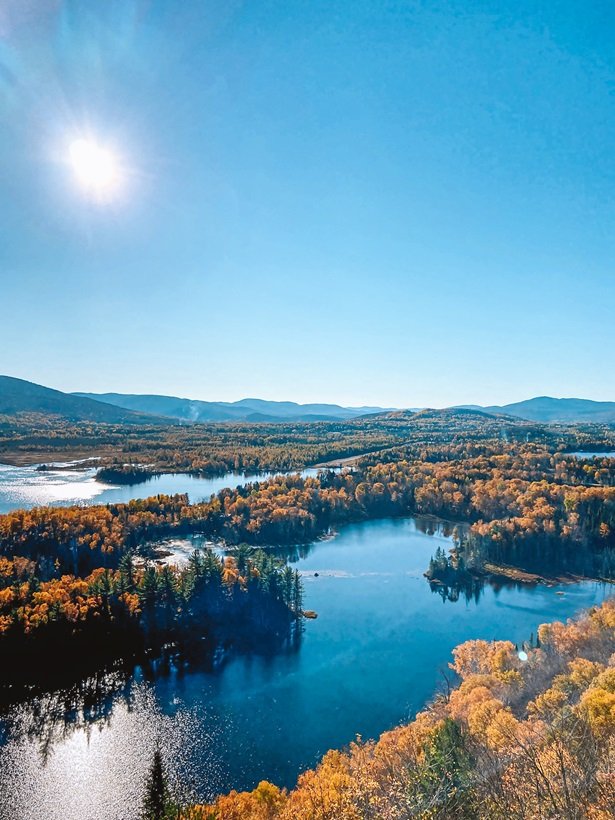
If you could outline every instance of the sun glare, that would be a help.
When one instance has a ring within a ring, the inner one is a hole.
[[[91,194],[98,197],[110,196],[117,188],[121,178],[118,160],[112,152],[91,140],[77,139],[70,144],[69,150],[70,162],[77,178],[81,185]]]

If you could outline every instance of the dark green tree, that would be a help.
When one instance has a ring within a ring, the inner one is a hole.
[[[178,816],[178,809],[171,796],[168,786],[161,753],[159,749],[156,749],[147,779],[142,814],[142,820],[169,820]]]
[[[417,779],[412,783],[410,800],[414,808],[422,811],[429,808],[429,816],[446,818],[469,819],[477,816],[472,785],[472,759],[466,747],[465,739],[460,727],[454,720],[447,717],[436,731],[424,750],[424,762],[419,771]]]
[[[303,609],[303,587],[300,575],[298,571],[294,571],[294,578],[292,600],[292,609],[296,615],[300,615]]]
[[[134,587],[134,566],[132,557],[129,552],[120,559],[118,568],[120,573],[120,578],[119,591],[121,592],[132,591]]]
[[[233,552],[233,555],[236,561],[238,571],[241,577],[246,577],[250,566],[250,562],[254,552],[253,548],[244,543],[239,545]]]

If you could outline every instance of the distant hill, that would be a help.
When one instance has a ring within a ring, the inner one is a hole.
[[[146,421],[160,421],[160,419],[147,419],[141,414],[134,413],[124,409],[87,398],[65,393],[24,380],[8,376],[0,376],[0,415],[15,416],[25,413],[35,413],[58,416],[71,421],[92,421],[112,423],[142,423]]]
[[[332,404],[300,404],[293,402],[276,401],[248,398],[233,402],[212,402],[159,395],[149,395],[106,393],[100,394],[79,392],[72,395],[106,403],[134,411],[170,417],[185,421],[199,422],[232,421],[264,422],[291,421],[346,420],[377,412],[381,412],[383,408],[371,407],[347,408]]]
[[[397,419],[406,421],[412,418],[421,419],[463,419],[472,418],[481,419],[494,418],[496,414],[491,413],[484,409],[477,406],[457,406],[459,407],[437,408],[414,408],[386,411],[376,414],[383,419]]]
[[[555,398],[544,396],[502,406],[490,406],[484,407],[466,406],[466,409],[481,410],[488,413],[501,413],[533,421],[545,423],[615,423],[615,402],[599,402],[585,399],[571,398]]]
[[[71,420],[87,420],[114,423],[153,423],[171,419],[187,422],[268,422],[343,421],[371,415],[408,416],[418,412],[431,413],[436,411],[423,408],[400,410],[376,407],[344,407],[339,405],[314,403],[307,404],[249,398],[234,402],[214,402],[160,395],[105,393],[99,394],[82,392],[69,394],[9,376],[0,376],[0,415],[15,415],[26,412],[56,415]],[[602,423],[615,424],[615,402],[599,402],[586,399],[570,398],[560,399],[544,396],[505,405],[480,406],[470,405],[445,408],[445,412],[506,415],[541,423]]]

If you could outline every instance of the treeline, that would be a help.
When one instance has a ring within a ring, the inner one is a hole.
[[[494,417],[478,412],[458,410],[427,410],[417,413],[399,411],[339,422],[178,424],[158,425],[118,425],[87,422],[70,422],[47,416],[26,415],[0,419],[0,461],[27,463],[99,456],[102,468],[118,470],[121,479],[131,466],[155,472],[174,471],[211,475],[232,471],[250,473],[297,470],[320,462],[371,453],[376,461],[398,461],[403,459],[440,460],[450,459],[455,451],[464,458],[479,454],[480,446],[487,453],[491,441],[517,443],[538,442],[552,449],[615,449],[615,430],[604,425],[570,426],[542,425],[508,417]]]
[[[189,504],[187,495],[160,496],[114,505],[64,508],[44,507],[13,511],[0,517],[0,554],[8,558],[16,556],[35,561],[37,577],[47,580],[65,572],[82,577],[99,567],[110,569],[118,567],[121,557],[146,541],[163,535],[180,524]]]
[[[181,808],[175,803],[166,785],[159,755],[147,784],[143,818],[177,818],[184,820],[430,820],[434,818],[465,820],[544,820],[548,818],[611,820],[615,802],[615,602],[609,601],[572,622],[542,625],[538,632],[540,648],[527,647],[523,656],[511,642],[472,640],[455,648],[451,667],[460,685],[441,694],[413,722],[384,733],[378,741],[356,741],[343,751],[329,751],[316,768],[300,775],[296,787],[289,792],[263,780],[252,792],[234,792],[218,798],[213,804]]]
[[[276,644],[290,637],[290,626],[299,622],[302,614],[302,586],[298,572],[262,552],[244,545],[222,560],[210,550],[195,551],[185,569],[169,566],[135,565],[130,552],[121,557],[117,570],[98,568],[85,577],[65,575],[42,582],[36,574],[36,563],[24,558],[0,559],[0,652],[4,682],[37,678],[39,670],[69,663],[74,671],[91,666],[98,668],[107,661],[141,654],[147,650],[158,650],[169,642],[175,643],[184,656],[211,650],[221,644]]]
[[[115,659],[139,656],[146,651],[157,651],[171,641],[185,656],[194,650],[203,655],[226,643],[263,646],[283,642],[298,632],[302,614],[301,583],[297,573],[265,553],[241,545],[234,554],[221,561],[211,550],[194,554],[186,570],[148,565],[141,559],[135,563],[141,545],[170,532],[193,530],[216,516],[217,501],[199,510],[200,524],[185,494],[172,497],[161,496],[117,505],[23,510],[0,516],[0,662],[3,668],[3,683],[36,681],[51,677],[50,669],[84,675]]]
[[[515,563],[550,562],[573,566],[578,559],[590,557],[593,563],[590,572],[612,573],[615,544],[615,488],[609,485],[563,484],[555,472],[557,461],[549,453],[532,445],[524,445],[515,451],[446,462],[406,461],[370,466],[346,474],[321,473],[319,478],[284,477],[222,493],[208,505],[197,505],[185,514],[212,534],[233,543],[246,540],[255,543],[293,543],[310,540],[345,522],[381,517],[417,514],[438,516],[471,524],[466,544],[476,565],[485,560]]]
[[[99,468],[96,472],[95,477],[96,481],[109,484],[132,485],[143,482],[156,475],[156,472],[150,469],[135,465],[127,464],[118,464],[118,465]]]
[[[297,470],[319,462],[377,450],[399,441],[401,432],[386,424],[359,425],[352,422],[326,422],[263,424],[236,423],[179,425],[117,425],[86,422],[74,423],[43,418],[23,421],[12,419],[4,425],[0,424],[0,462],[28,463],[98,456],[101,460],[100,468],[118,470],[121,478],[130,465],[156,472],[185,472],[204,475],[219,475],[231,471],[252,474],[267,472]]]

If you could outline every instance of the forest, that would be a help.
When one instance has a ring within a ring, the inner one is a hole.
[[[469,573],[476,577],[504,566],[609,579],[615,578],[615,460],[604,457],[581,461],[545,444],[469,437],[462,442],[403,445],[387,453],[388,460],[362,459],[352,470],[321,470],[317,477],[283,475],[222,491],[207,501],[191,504],[186,495],[160,496],[116,505],[19,510],[0,517],[0,654],[34,656],[43,651],[75,651],[85,645],[104,656],[103,646],[113,645],[120,654],[183,639],[198,627],[213,636],[222,623],[263,635],[274,622],[287,626],[301,615],[299,579],[259,550],[246,559],[248,546],[289,545],[309,542],[348,522],[391,516],[434,515],[465,524],[450,555],[439,554],[425,570],[430,582],[453,586]],[[153,541],[164,536],[201,533],[229,547],[240,547],[241,564],[232,554],[222,561],[212,553],[194,557],[188,570],[134,566],[134,558]]]
[[[82,576],[99,567],[116,568],[122,555],[148,541],[170,533],[202,532],[229,544],[290,544],[307,542],[348,521],[412,514],[433,515],[471,524],[465,547],[474,554],[474,559],[517,562],[597,553],[607,564],[615,543],[615,459],[599,458],[582,461],[542,444],[505,442],[498,438],[474,443],[423,445],[418,457],[413,444],[395,451],[396,460],[361,459],[352,470],[321,470],[316,478],[290,474],[253,482],[233,490],[225,489],[207,501],[190,504],[186,495],[162,496],[103,506],[17,510],[0,517],[0,554],[10,561],[15,556],[36,561],[37,575],[45,580],[60,571]]]
[[[100,566],[84,575],[63,573],[57,560],[53,571],[41,577],[41,562],[23,557],[0,558],[0,658],[3,669],[3,685],[39,683],[43,674],[47,684],[63,677],[82,677],[117,659],[143,658],[145,653],[158,653],[166,646],[185,659],[202,660],[220,647],[274,648],[298,636],[302,614],[302,585],[298,573],[266,553],[241,545],[223,560],[210,550],[194,551],[185,570],[166,565],[161,567],[149,563],[136,565],[131,551],[123,552],[116,569]]]
[[[222,491],[207,501],[190,505],[186,496],[161,496],[120,504],[82,508],[42,508],[13,512],[0,517],[0,554],[10,561],[15,556],[36,561],[38,576],[46,580],[59,571],[82,576],[98,567],[115,568],[124,553],[163,535],[199,532],[231,545],[244,542],[256,545],[306,543],[349,521],[416,514],[437,516],[471,525],[462,545],[467,565],[478,569],[485,560],[519,565],[550,562],[564,570],[583,565],[585,574],[612,575],[615,543],[615,461],[608,458],[579,461],[540,444],[517,444],[493,440],[472,444],[424,447],[421,457],[372,464],[362,459],[353,470],[322,470],[317,477],[284,475]]]
[[[615,431],[606,425],[543,425],[515,418],[461,410],[396,411],[339,422],[136,425],[72,422],[56,417],[30,413],[0,418],[0,462],[11,464],[34,464],[96,457],[101,468],[114,471],[101,476],[115,482],[124,479],[144,478],[157,472],[184,472],[207,475],[219,475],[231,471],[253,474],[263,471],[291,471],[333,460],[368,454],[375,463],[405,457],[423,458],[429,449],[429,458],[436,458],[438,444],[446,454],[482,441],[498,440],[541,443],[555,450],[562,448],[570,450],[586,449],[603,451],[615,448]]]
[[[277,650],[298,640],[305,613],[300,575],[265,549],[269,546],[306,544],[350,522],[415,515],[447,519],[455,531],[453,550],[439,550],[425,570],[429,584],[450,597],[465,584],[512,567],[549,574],[615,579],[615,460],[606,455],[581,460],[570,453],[583,448],[603,453],[615,447],[613,430],[600,426],[544,426],[471,412],[427,411],[417,414],[392,413],[352,422],[299,425],[220,425],[130,430],[124,439],[107,424],[108,450],[99,463],[109,480],[133,482],[153,470],[211,471],[298,468],[318,460],[356,453],[352,467],[320,470],[315,477],[288,473],[223,491],[202,502],[190,503],[187,495],[158,496],[117,504],[16,510],[0,517],[0,656],[6,684],[21,684],[56,683],[54,670],[68,670],[81,679],[120,660],[148,660],[170,650],[189,662],[231,647]],[[167,785],[161,756],[155,756],[146,789],[145,817],[220,820],[292,818],[355,820],[362,818],[584,817],[605,820],[613,799],[615,605],[607,604],[571,624],[540,627],[537,645],[527,646],[527,661],[507,642],[472,641],[457,648],[446,688],[416,720],[365,744],[360,738],[345,751],[329,751],[315,770],[305,772],[290,792],[263,781],[253,792],[225,794],[210,806],[178,807]],[[66,452],[67,442],[91,455],[102,425],[52,426],[35,440],[33,430],[4,434],[0,448],[24,447],[22,453]],[[196,551],[183,569],[151,563],[151,546],[162,538],[202,534],[221,548]],[[528,800],[519,805],[517,783],[523,782]]]

